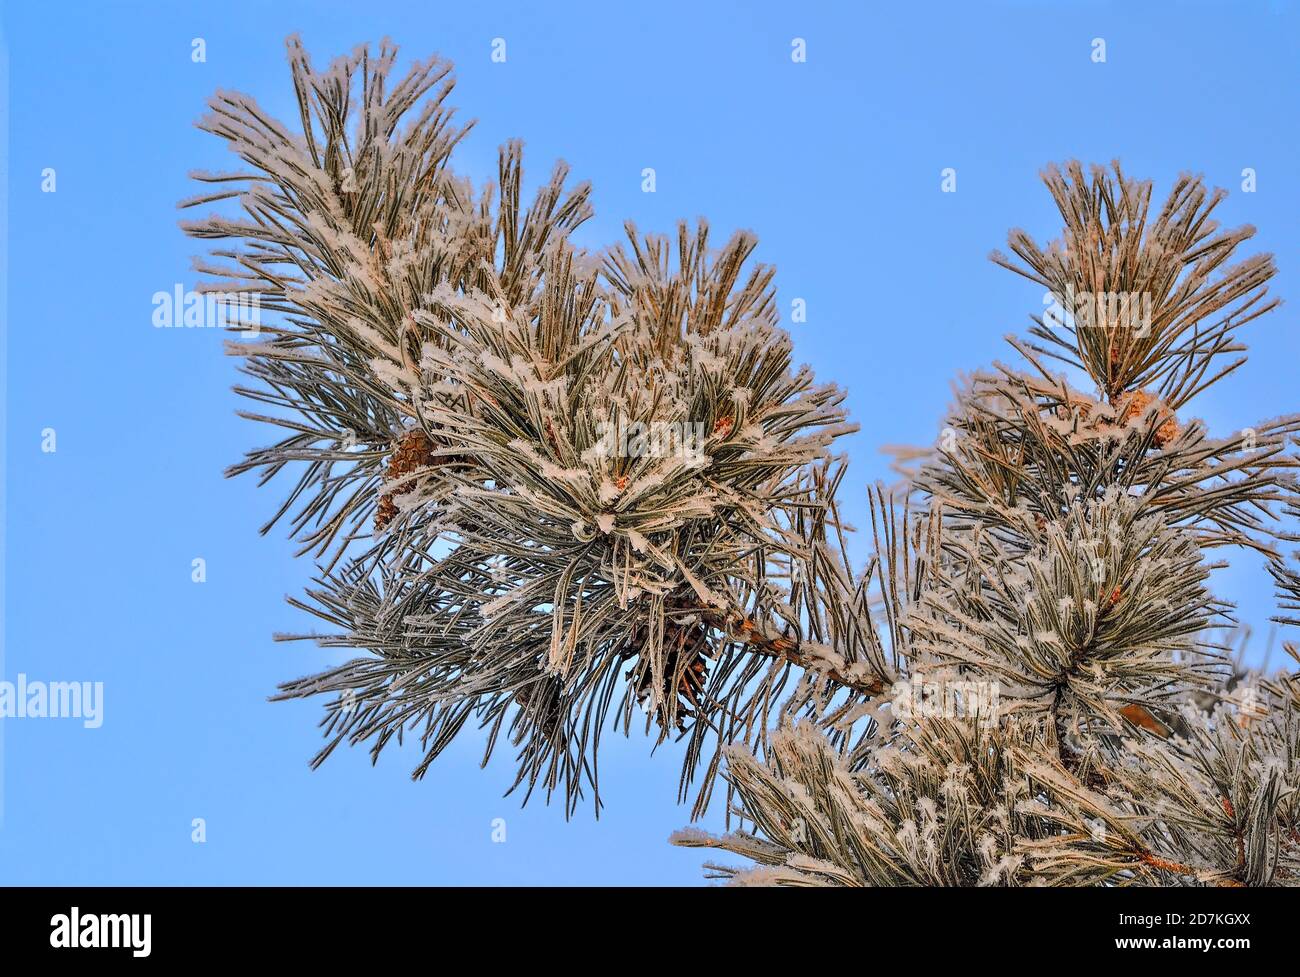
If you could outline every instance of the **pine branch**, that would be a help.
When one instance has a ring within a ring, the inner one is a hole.
[[[911,453],[906,485],[870,495],[872,561],[855,571],[837,498],[846,467],[830,455],[849,425],[842,392],[795,365],[791,340],[778,326],[772,268],[752,263],[756,239],[741,232],[717,248],[704,221],[662,237],[627,226],[626,244],[592,255],[571,240],[591,212],[589,186],[571,186],[561,163],[525,205],[520,144],[502,146],[494,181],[480,193],[450,163],[468,127],[453,124],[450,65],[433,59],[394,81],[395,48],[359,49],[318,72],[294,37],[287,44],[299,119],[290,127],[241,94],[217,93],[200,127],[224,140],[243,163],[238,173],[195,175],[205,189],[182,206],[224,206],[185,230],[213,245],[200,288],[249,296],[269,317],[256,340],[229,343],[250,381],[235,388],[280,440],[251,452],[228,472],[293,477],[274,516],[318,563],[316,582],[293,604],[329,625],[318,644],[358,651],[352,662],[282,685],[280,698],[326,695],[320,763],[340,744],[368,744],[372,757],[411,734],[423,750],[415,778],[471,723],[485,730],[485,762],[504,738],[516,751],[515,789],[599,805],[598,745],[606,727],[685,740],[679,796],[702,815],[722,771],[752,832],[676,839],[743,855],[758,869],[715,868],[720,878],[775,884],[1295,885],[1300,876],[1300,685],[1292,674],[1242,677],[1211,635],[1231,614],[1208,590],[1211,549],[1265,554],[1282,600],[1280,623],[1297,624],[1300,578],[1277,547],[1298,538],[1283,521],[1300,515],[1294,447],[1300,416],[1281,417],[1218,439],[1184,412],[1191,399],[1245,364],[1238,330],[1270,309],[1271,256],[1233,257],[1254,229],[1221,230],[1211,216],[1223,197],[1185,175],[1155,212],[1149,184],[1073,162],[1043,175],[1065,222],[1061,240],[1043,247],[1019,230],[995,261],[1054,291],[1061,309],[1012,342],[1028,366],[977,373],[959,393],[937,449]],[[1097,389],[1078,391],[1046,368],[1049,360],[1081,368]]]
[[[870,698],[881,695],[886,687],[883,678],[864,677],[862,669],[850,666],[824,646],[813,645],[770,634],[738,611],[706,610],[703,615],[706,622],[732,639],[742,643],[753,652],[762,654],[824,677],[836,685]]]
[[[714,876],[743,884],[812,885],[1155,884],[1232,886],[1297,884],[1297,681],[1243,677],[1209,636],[1230,611],[1208,593],[1206,549],[1232,547],[1265,553],[1285,604],[1300,592],[1294,571],[1275,553],[1274,542],[1296,538],[1279,523],[1282,508],[1296,516],[1295,457],[1287,450],[1300,420],[1288,416],[1219,440],[1177,414],[1185,401],[1241,364],[1212,367],[1213,360],[1239,350],[1230,334],[1273,305],[1262,298],[1273,267],[1267,255],[1224,266],[1250,230],[1218,234],[1206,215],[1219,202],[1192,179],[1181,179],[1159,216],[1147,221],[1150,186],[1074,165],[1046,175],[1066,222],[1065,243],[1041,250],[1020,231],[1011,244],[1028,269],[994,259],[1059,292],[1146,290],[1152,300],[1148,322],[1072,321],[1031,331],[1054,347],[1012,340],[1032,370],[977,374],[960,394],[937,450],[908,452],[908,488],[936,530],[923,571],[894,608],[901,683],[871,711],[867,733],[853,740],[835,722],[830,737],[806,723],[770,737],[764,759],[732,751],[726,776],[754,833],[678,835],[675,843],[728,850],[759,864],[754,870],[711,865]],[[999,690],[998,706],[951,715],[930,690],[970,689],[982,682]],[[1047,355],[1087,370],[1099,386],[1097,398],[1074,390],[1042,365]]]

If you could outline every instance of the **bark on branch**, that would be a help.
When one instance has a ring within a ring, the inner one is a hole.
[[[869,697],[880,696],[887,686],[881,677],[863,678],[849,675],[845,664],[826,660],[826,656],[808,652],[794,639],[770,634],[751,619],[736,611],[726,611],[710,608],[701,613],[707,624],[727,634],[731,639],[745,644],[754,652],[785,661],[800,668],[823,675],[836,684]]]

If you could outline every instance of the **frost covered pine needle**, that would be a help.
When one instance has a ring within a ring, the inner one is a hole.
[[[743,829],[718,838],[690,829],[673,840],[745,858],[712,870],[732,882],[799,885],[1294,885],[1300,877],[1300,683],[1287,670],[1270,676],[1234,669],[1217,637],[1232,613],[1207,587],[1222,554],[1248,550],[1265,556],[1281,595],[1280,623],[1297,624],[1300,584],[1293,558],[1297,416],[1284,416],[1219,437],[1187,412],[1190,400],[1244,364],[1238,329],[1270,309],[1271,257],[1233,258],[1253,229],[1221,230],[1211,216],[1223,195],[1184,175],[1154,212],[1151,187],[1112,167],[1052,166],[1044,177],[1065,222],[1060,239],[1042,247],[1020,230],[994,260],[1051,289],[1061,307],[1012,343],[1026,364],[975,373],[958,392],[937,447],[904,453],[902,486],[871,490],[870,563],[856,567],[837,499],[847,469],[834,453],[849,424],[840,390],[799,367],[776,312],[772,269],[754,262],[752,234],[716,241],[704,221],[662,237],[627,226],[625,243],[593,254],[571,239],[591,214],[590,190],[558,163],[527,202],[520,145],[502,146],[495,178],[479,189],[450,164],[465,131],[450,107],[451,65],[434,58],[397,75],[395,47],[361,48],[318,71],[294,37],[288,55],[299,117],[278,122],[247,96],[219,91],[201,124],[242,161],[235,172],[194,174],[209,188],[184,206],[225,208],[184,226],[212,250],[195,264],[209,289],[250,295],[274,320],[228,348],[242,360],[249,417],[279,434],[229,470],[287,484],[276,515],[318,565],[313,585],[291,601],[326,624],[311,640],[358,653],[345,664],[283,685],[280,698],[325,696],[323,762],[337,746],[419,741],[418,778],[469,723],[486,729],[486,755],[509,743],[520,791],[599,805],[598,744],[608,727],[684,742],[680,794],[703,814],[721,775]],[[1082,390],[1048,366],[1072,367]]]

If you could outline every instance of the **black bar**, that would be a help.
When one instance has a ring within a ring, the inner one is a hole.
[[[703,888],[677,889],[206,888],[0,888],[0,942],[6,959],[138,966],[285,960],[297,964],[395,963],[413,953],[432,967],[471,967],[469,953],[491,968],[514,956],[539,966],[620,964],[606,953],[620,950],[651,965],[661,953],[683,965],[702,952],[717,965],[751,957],[761,961],[775,949],[804,946],[818,958],[871,969],[898,955],[922,965],[947,961],[970,964],[1013,958],[1068,965],[1135,955],[1181,965],[1196,955],[1225,967],[1258,952],[1279,954],[1295,947],[1294,907],[1279,890],[1185,889],[958,890],[954,889],[779,891]],[[98,937],[119,947],[53,946],[71,937],[74,906],[78,923],[77,943]],[[147,956],[143,939],[145,914],[149,917]]]

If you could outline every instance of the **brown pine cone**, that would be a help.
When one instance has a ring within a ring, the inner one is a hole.
[[[1146,391],[1139,390],[1126,394],[1120,398],[1116,405],[1121,423],[1127,424],[1141,417],[1152,404],[1156,405],[1161,422],[1155,433],[1154,442],[1157,448],[1162,448],[1176,438],[1180,430],[1176,417],[1158,398]]]
[[[655,717],[661,727],[667,729],[670,724],[671,709],[669,700],[675,696],[678,702],[674,724],[679,731],[685,729],[685,719],[696,715],[708,676],[707,662],[713,655],[713,649],[708,639],[709,629],[703,622],[681,624],[670,620],[665,624],[664,643],[664,672],[656,679],[661,682],[662,700]],[[637,699],[647,706],[652,698],[652,684],[656,678],[647,667],[637,677]],[[646,629],[642,626],[633,637],[625,654],[639,655],[646,636]],[[678,678],[679,664],[685,662]]]
[[[420,469],[436,463],[433,457],[434,445],[422,429],[414,428],[402,435],[396,442],[385,473],[385,483],[391,484]],[[385,529],[397,515],[398,509],[393,497],[393,491],[385,488],[381,491],[375,518],[375,528],[377,532]],[[410,491],[410,482],[397,487],[395,491]]]
[[[521,715],[532,714],[532,723],[549,739],[553,739],[562,726],[562,683],[556,676],[542,676],[538,680],[518,688],[513,697],[515,702],[520,706]],[[519,729],[516,735],[516,744],[522,742],[523,729]]]

